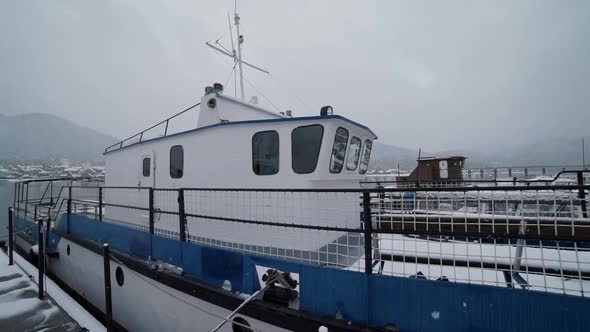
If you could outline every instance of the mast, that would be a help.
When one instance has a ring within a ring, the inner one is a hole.
[[[232,47],[231,53],[224,47],[220,44],[218,39],[214,44],[209,42],[204,43],[209,47],[220,53],[233,59],[234,63],[234,67],[237,63],[239,73],[240,87],[240,92],[241,100],[244,101],[245,97],[244,83],[243,64],[266,74],[270,74],[268,70],[262,68],[242,60],[242,45],[244,41],[244,37],[240,34],[239,25],[240,17],[237,12],[237,7],[234,11],[234,23],[236,27],[238,49],[237,52],[234,48],[233,39],[231,28],[231,24],[229,23],[230,17],[228,12],[228,24],[229,24]]]
[[[242,35],[240,35],[239,24],[240,18],[237,12],[235,12],[234,20],[236,28],[238,45],[238,60],[237,58],[239,68],[240,86],[241,98],[243,102],[245,98],[244,95],[243,69],[242,66],[242,51],[241,53],[242,46],[244,39]]]

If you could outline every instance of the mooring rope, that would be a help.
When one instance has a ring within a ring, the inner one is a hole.
[[[247,325],[227,318],[212,312],[199,306],[189,302],[179,297],[156,284],[152,282],[149,278],[147,278],[135,271],[112,255],[111,254],[110,258],[117,263],[125,267],[138,277],[161,291],[194,308],[204,313],[223,320],[225,322],[229,321],[231,323],[245,328],[248,330],[259,332],[264,332],[261,330],[255,329],[252,327]]]

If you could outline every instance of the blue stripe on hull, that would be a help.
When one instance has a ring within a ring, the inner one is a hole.
[[[71,214],[70,219],[71,234],[99,242],[108,242],[114,248],[142,258],[150,257],[182,267],[186,275],[221,287],[224,280],[230,280],[234,291],[250,293],[259,288],[255,264],[300,274],[300,310],[333,317],[339,312],[344,319],[376,326],[395,325],[402,331],[565,331],[586,331],[590,326],[590,299],[581,297],[498,287],[414,279],[380,275],[368,275],[361,273],[239,253],[192,243],[184,243],[116,225],[100,222],[82,216]],[[65,230],[65,215],[58,226]]]

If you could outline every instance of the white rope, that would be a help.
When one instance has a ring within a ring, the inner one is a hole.
[[[189,302],[179,297],[156,284],[151,281],[151,279],[147,278],[133,270],[112,255],[111,254],[110,258],[119,264],[124,266],[135,275],[144,281],[149,284],[170,296],[171,296],[180,301],[204,313],[223,320],[227,322],[229,319],[225,317],[221,316],[199,306]],[[262,332],[262,330],[255,329],[250,326],[235,321],[231,321],[231,323],[248,329],[253,331]]]

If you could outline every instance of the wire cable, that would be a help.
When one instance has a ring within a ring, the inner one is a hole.
[[[110,258],[117,263],[125,267],[135,275],[147,283],[163,292],[168,295],[196,309],[204,313],[214,317],[231,323],[245,328],[253,331],[262,332],[262,330],[256,329],[252,327],[230,319],[214,313],[197,305],[196,305],[181,298],[154,283],[148,278],[135,271],[129,267],[112,255],[111,254]]]

